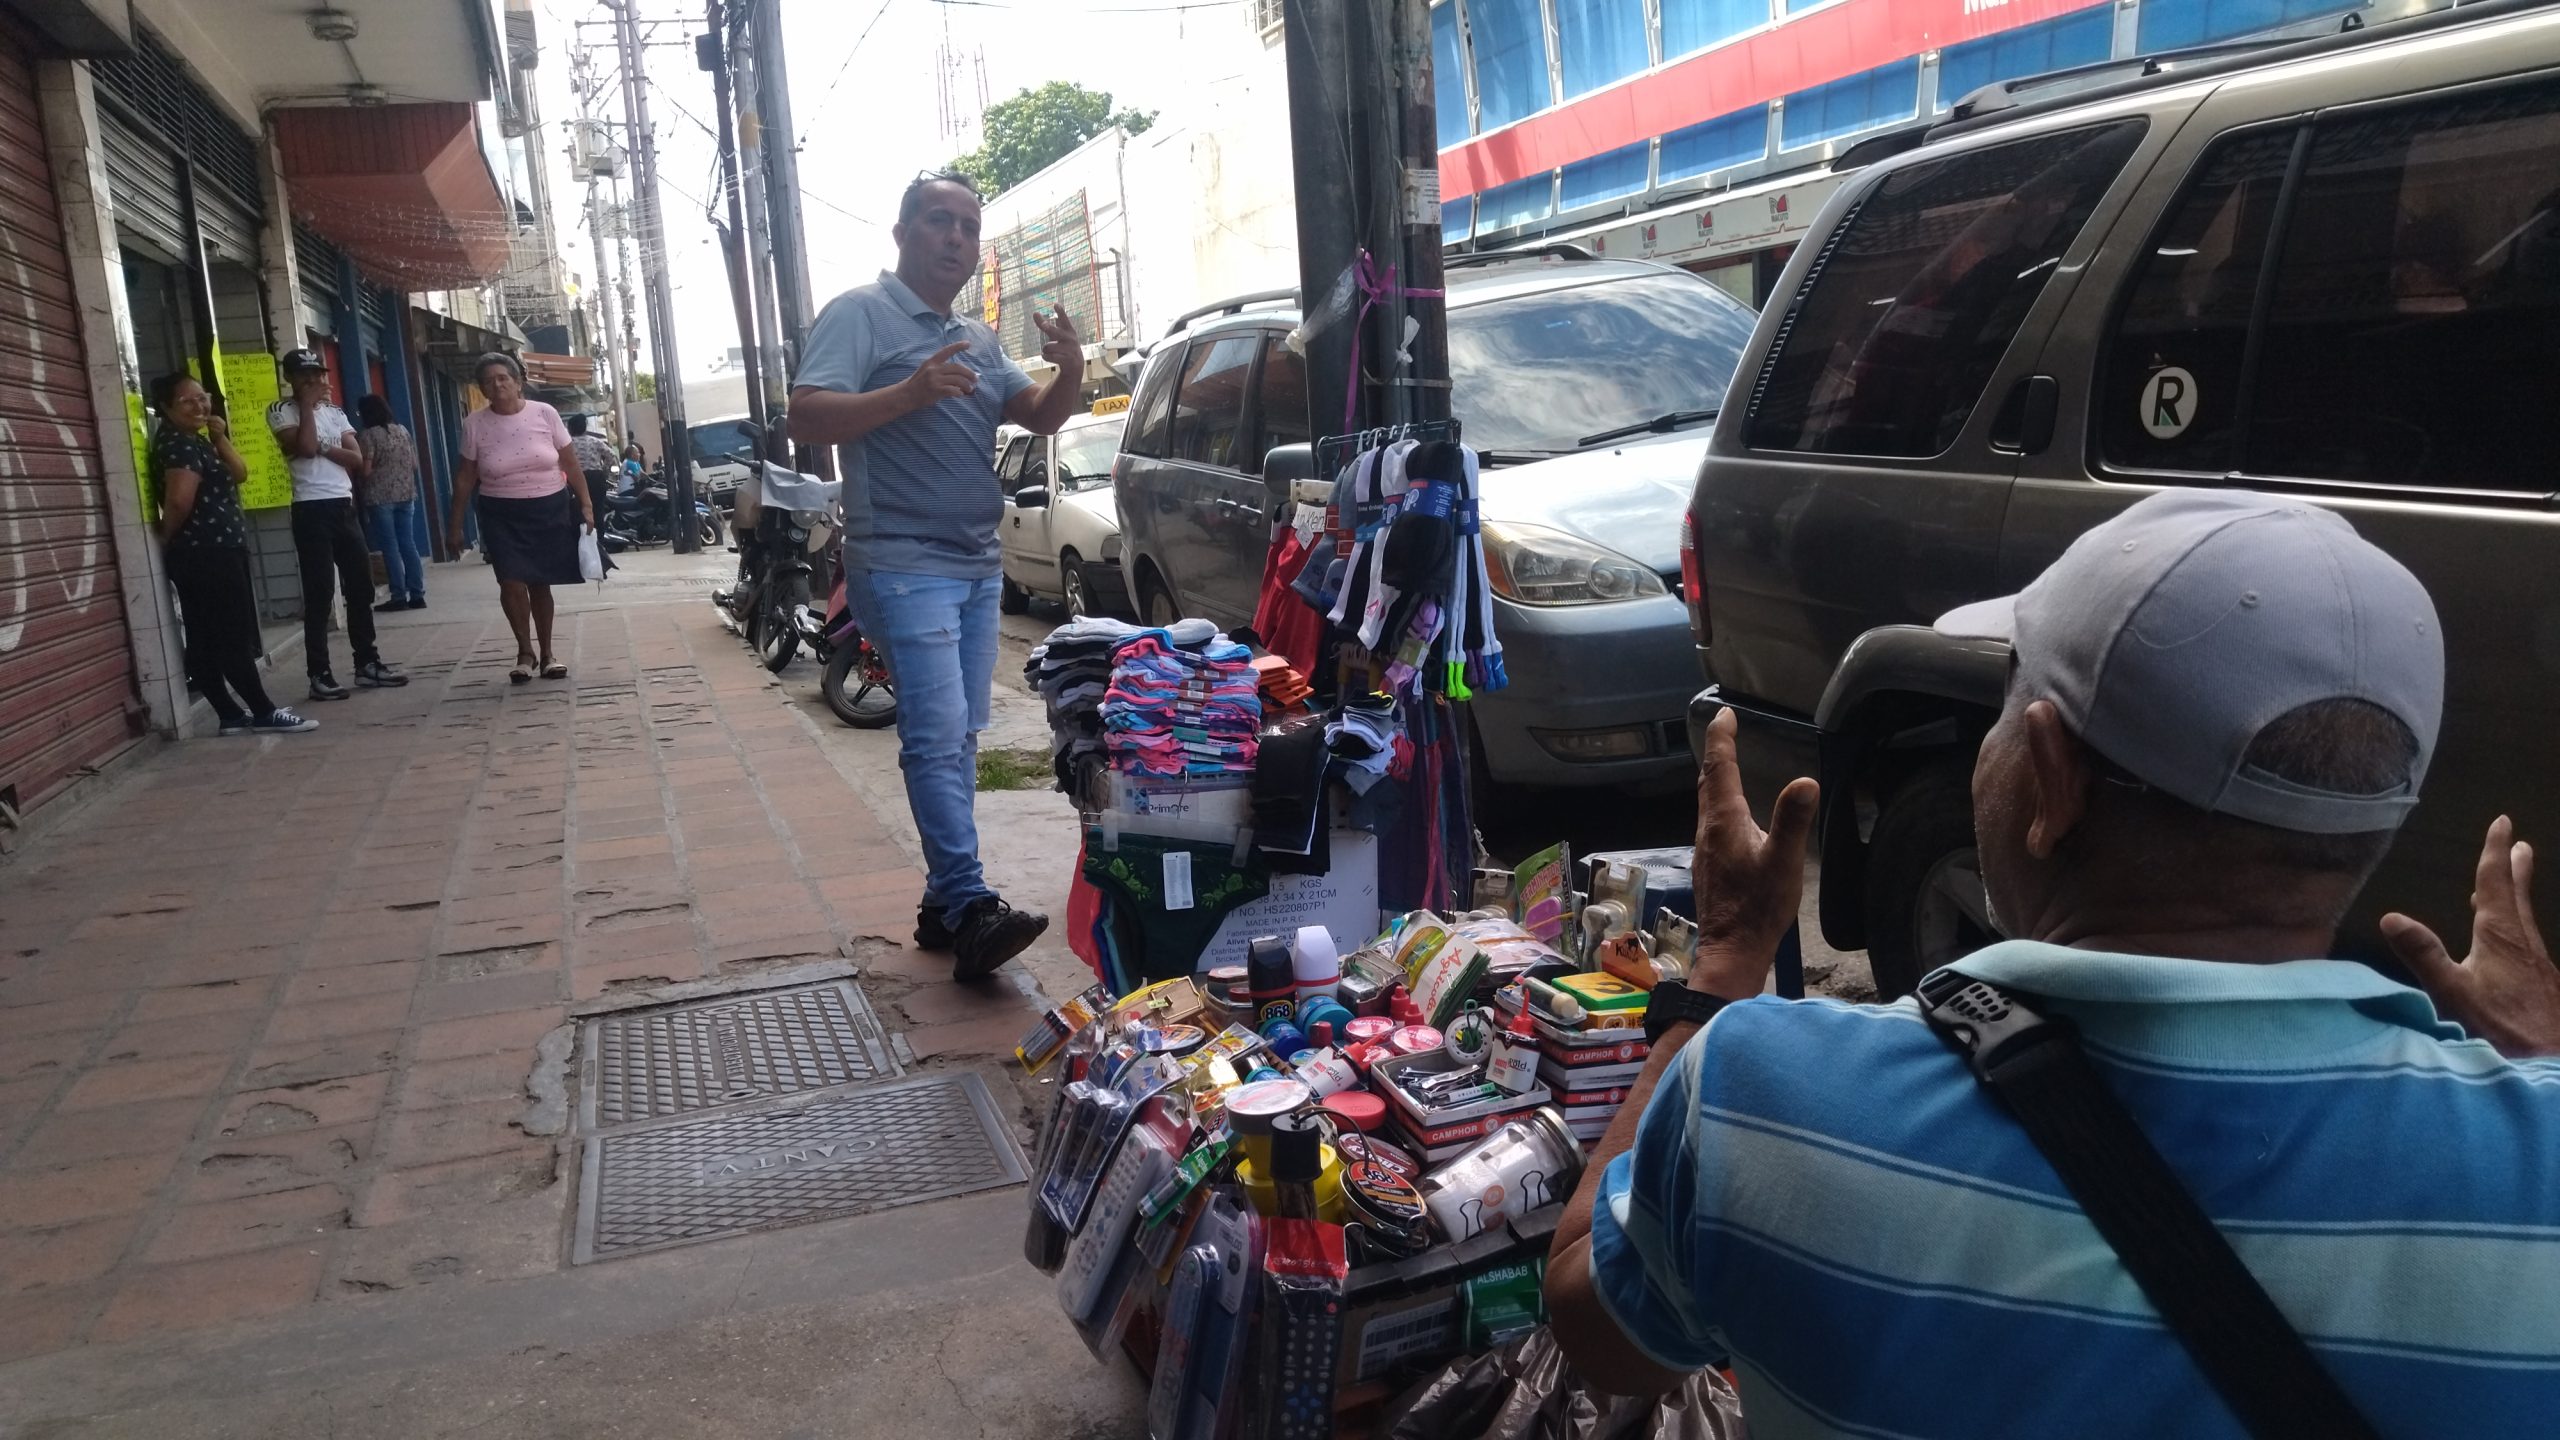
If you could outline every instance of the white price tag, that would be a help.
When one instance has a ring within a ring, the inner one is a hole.
[[[1168,912],[1193,908],[1195,902],[1192,879],[1192,854],[1187,850],[1174,850],[1164,853],[1163,862],[1164,907]]]

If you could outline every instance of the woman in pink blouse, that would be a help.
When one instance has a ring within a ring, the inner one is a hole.
[[[566,676],[569,668],[553,656],[553,585],[583,583],[578,554],[580,527],[594,525],[593,504],[564,423],[552,405],[526,397],[523,371],[514,356],[495,351],[480,357],[474,375],[491,404],[464,417],[461,464],[456,469],[448,541],[453,554],[463,549],[465,515],[476,497],[482,548],[500,583],[502,607],[516,638],[518,655],[509,677],[513,683]]]

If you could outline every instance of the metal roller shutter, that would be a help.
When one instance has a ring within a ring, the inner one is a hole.
[[[88,394],[84,353],[28,51],[14,30],[0,24],[0,795],[24,809],[39,804],[85,768],[106,759],[140,732],[142,714],[112,541],[98,425]]]
[[[130,55],[91,62],[101,95],[108,101],[111,175],[120,192],[130,183],[145,185],[150,200],[165,201],[168,216],[181,216],[176,168],[181,154],[192,167],[199,224],[206,239],[227,258],[254,266],[258,260],[258,236],[266,211],[252,130],[226,112],[193,80],[160,40],[147,31],[138,31],[136,48]],[[127,154],[119,163],[114,154],[120,129]],[[116,196],[120,215],[126,210],[124,194]],[[173,220],[168,229],[183,233]]]
[[[259,263],[259,220],[255,212],[243,206],[221,185],[213,182],[199,169],[195,191],[199,225],[204,237],[215,253],[226,259],[254,267]]]
[[[189,264],[191,256],[178,161],[163,144],[145,130],[103,106],[100,112],[114,208],[118,225],[161,249],[169,260]]]

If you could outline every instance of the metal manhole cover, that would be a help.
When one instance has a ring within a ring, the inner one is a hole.
[[[592,1261],[818,1219],[882,1209],[1020,1183],[1026,1174],[1022,1159],[977,1074],[931,1076],[872,1089],[605,1135],[584,1141],[582,1186],[573,1260]]]
[[[899,1072],[875,1015],[850,980],[820,986],[726,997],[674,1007],[607,1015],[587,1021],[582,1118],[590,1131],[896,1076]]]

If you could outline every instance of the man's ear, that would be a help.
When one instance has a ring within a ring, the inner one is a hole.
[[[2031,811],[2026,841],[2029,853],[2038,860],[2051,859],[2062,843],[2086,819],[2090,786],[2096,779],[2087,749],[2064,724],[2057,708],[2047,699],[2030,702],[2022,716],[2032,789],[2029,798]]]

